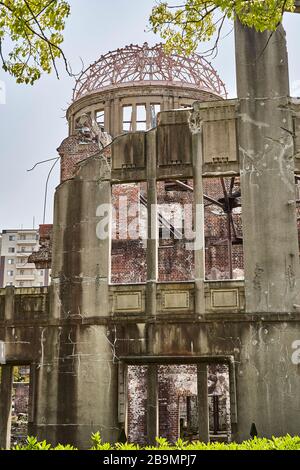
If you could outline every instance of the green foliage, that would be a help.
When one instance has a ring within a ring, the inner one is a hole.
[[[69,445],[64,445],[58,444],[57,446],[53,447],[44,440],[44,441],[39,442],[35,437],[29,436],[26,441],[26,445],[18,445],[18,444],[13,447],[12,450],[31,450],[29,451],[36,450],[78,450],[78,449],[68,444]]]
[[[147,446],[146,445],[145,450],[168,450],[170,449],[170,445],[167,440],[166,438],[156,438],[157,446]]]
[[[63,451],[71,451],[78,450],[77,448],[73,446],[68,444],[69,445],[65,445],[59,444],[52,450],[58,451],[62,450]]]
[[[102,440],[99,432],[97,432],[92,434],[91,439],[93,446],[92,444],[91,450],[111,450],[112,448],[111,444],[109,443],[102,443]]]
[[[15,450],[49,450],[51,449],[51,445],[46,442],[45,440],[40,442],[39,443],[35,437],[27,437],[27,441],[26,445],[17,445],[12,449]]]
[[[113,446],[114,450],[141,450],[140,446],[136,444],[130,443],[116,443],[114,447]]]
[[[54,67],[57,75],[56,60],[63,57],[67,69],[67,63],[61,48],[63,37],[62,33],[65,27],[65,21],[70,12],[70,7],[67,1],[63,0],[2,0],[0,3],[0,54],[3,69],[16,78],[17,83],[21,83],[32,84],[41,77],[42,72],[50,73]]]
[[[230,450],[228,451],[247,450],[300,450],[300,437],[287,435],[283,437],[272,437],[272,439],[262,438],[256,438],[244,441],[240,445],[234,442],[230,443],[218,443],[220,442],[205,443],[198,441],[190,442],[186,442],[180,439],[173,445],[169,444],[165,438],[156,438],[157,446],[151,446],[141,447],[135,444],[127,443],[123,444],[119,443],[112,445],[109,443],[103,443],[99,432],[91,435],[92,446],[89,450],[152,450],[156,451],[163,450],[189,450],[193,451],[220,450]],[[55,447],[53,447],[45,441],[40,442],[34,437],[28,437],[26,445],[17,445],[11,450],[78,450],[71,445],[63,445],[59,444]]]
[[[29,383],[30,379],[29,373],[22,373],[21,368],[20,366],[14,366],[13,369],[13,380],[14,382],[23,383]]]
[[[258,31],[275,30],[281,21],[284,11],[288,11],[293,12],[295,8],[294,4],[294,0],[234,0],[183,0],[179,6],[174,5],[172,1],[168,2],[160,0],[158,5],[153,8],[150,18],[150,23],[154,32],[159,33],[166,42],[166,46],[167,50],[173,50],[179,53],[190,53],[195,50],[199,42],[204,42],[210,40],[215,34],[218,41],[222,27],[226,18],[231,19],[238,17],[241,22],[249,27],[253,27]]]

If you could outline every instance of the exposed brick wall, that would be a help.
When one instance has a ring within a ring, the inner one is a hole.
[[[128,433],[127,438],[129,442],[134,442],[143,445],[147,443],[146,409],[147,405],[147,366],[128,366],[127,372],[128,394],[127,408],[128,418]]]
[[[229,263],[227,239],[227,216],[217,208],[219,207],[205,204],[205,266],[207,279],[229,279]],[[117,240],[112,241],[112,275],[111,279],[113,283],[146,282],[146,252],[145,243],[141,240]],[[183,281],[194,280],[194,254],[192,250],[187,249],[186,240],[161,239],[159,245],[158,265],[159,281]],[[126,197],[129,204],[137,209],[142,208],[139,201],[139,194],[145,195],[146,189],[144,184],[117,185],[113,187],[113,200],[118,226],[119,214],[119,197]],[[193,193],[189,191],[165,191],[165,182],[158,182],[158,204],[169,204],[174,207],[178,204],[193,204]],[[232,245],[233,278],[243,278],[243,249],[241,244]],[[220,179],[204,179],[204,193],[213,198],[218,199],[224,196]],[[232,214],[238,236],[242,236],[241,214],[237,211]],[[187,181],[188,186],[192,186],[193,181]],[[119,230],[116,230],[116,237],[119,238]],[[128,219],[130,223],[134,216]],[[147,217],[143,212],[143,218]],[[145,225],[145,221],[140,224]]]
[[[138,212],[144,208],[140,203],[140,194],[144,194],[144,184],[123,184],[121,185],[113,185],[112,190],[112,200],[115,211],[115,217],[113,230],[113,234],[111,264],[111,283],[132,283],[145,282],[147,274],[146,257],[146,246],[145,241],[140,237],[133,240],[136,225],[133,220],[138,219]],[[123,229],[127,229],[122,222],[122,217],[125,217],[125,211],[128,211],[127,216],[128,223],[132,228],[133,233],[129,231],[125,234]],[[142,228],[142,220],[137,226],[137,231]]]
[[[142,240],[134,240],[126,241],[116,240],[112,242],[111,269],[111,283],[133,283],[146,282],[147,271],[146,260],[146,253]]]
[[[57,150],[61,158],[61,182],[62,182],[73,177],[76,172],[76,166],[79,162],[84,160],[89,157],[99,152],[99,147],[97,143],[93,142],[82,142],[79,135],[74,135],[66,138]]]
[[[29,390],[29,384],[20,382],[21,383],[14,383],[13,387],[14,391],[14,414],[18,415],[20,413],[27,414],[28,412]]]
[[[29,368],[26,366],[18,366],[14,368],[14,376],[15,380],[13,384],[12,395],[12,402],[11,425],[11,444],[14,445],[17,443],[25,443],[28,433],[28,424],[29,402]],[[25,382],[21,380],[27,380]]]
[[[159,275],[158,277],[159,281],[188,281],[194,279],[194,254],[192,250],[187,250],[185,246],[185,242],[180,240],[173,241],[164,241],[165,247],[161,241],[158,253],[158,267]]]
[[[37,269],[51,269],[52,255],[52,244],[53,224],[43,224],[39,226],[39,242],[40,246],[38,251],[31,254],[28,258],[28,263],[34,263]],[[48,281],[44,284],[48,286]],[[47,274],[45,271],[45,277]]]

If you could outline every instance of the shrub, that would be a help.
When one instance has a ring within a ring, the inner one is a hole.
[[[98,431],[91,436],[92,445],[90,450],[121,450],[119,451],[129,450],[190,450],[194,451],[199,450],[283,450],[300,450],[300,437],[287,435],[282,437],[272,437],[272,439],[254,437],[256,438],[238,444],[234,442],[230,443],[218,443],[220,442],[204,443],[199,441],[187,442],[180,439],[173,445],[169,444],[165,438],[156,438],[157,446],[152,446],[140,447],[139,445],[130,443],[117,443],[113,445],[103,442]],[[53,447],[45,441],[38,442],[35,437],[28,437],[25,445],[16,445],[11,450],[79,450],[70,444],[66,445],[59,444]]]

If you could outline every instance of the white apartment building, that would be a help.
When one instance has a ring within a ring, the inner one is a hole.
[[[33,252],[39,250],[39,231],[36,229],[20,229],[18,230],[3,230],[1,235],[0,266],[0,287],[12,286],[19,287],[37,287],[49,285],[49,269],[36,269],[34,263],[28,263],[28,256]]]

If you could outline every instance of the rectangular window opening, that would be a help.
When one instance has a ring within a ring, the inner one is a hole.
[[[136,129],[139,131],[145,131],[147,127],[147,126],[146,105],[142,104],[140,104],[136,106]]]
[[[173,364],[161,365],[157,364],[157,399],[159,436],[167,439],[171,443],[175,443],[180,437],[185,441],[194,442],[199,440],[199,428],[201,421],[199,423],[198,396],[198,364]],[[209,425],[209,441],[230,442],[231,438],[230,376],[228,364],[222,363],[208,363],[207,368],[207,417]],[[148,365],[127,365],[126,389],[127,399],[127,441],[143,445],[147,442],[147,384]]]
[[[18,444],[25,444],[28,433],[29,411],[29,401],[30,379],[30,366],[26,365],[13,366],[13,376],[12,399],[11,428],[11,446]]]
[[[240,182],[239,177],[221,177],[219,178],[205,178],[203,181],[204,205],[205,247],[205,259],[206,279],[211,280],[222,280],[229,279],[240,280],[244,278],[243,236],[242,225],[242,212]]]
[[[159,231],[158,281],[162,282],[176,282],[194,280],[194,243],[195,239],[194,228],[194,202],[193,179],[190,180],[171,180],[159,181],[157,184],[157,197],[158,205],[157,212]]]
[[[104,109],[102,109],[97,111],[96,112],[96,121],[99,127],[103,130],[104,130],[105,118],[105,113]]]
[[[110,280],[112,284],[120,284],[141,283],[146,281],[146,273],[147,269],[146,254],[147,214],[146,183],[131,183],[129,184],[116,184],[112,186],[113,217],[112,222],[111,270],[111,278]]]
[[[153,128],[157,126],[157,115],[160,111],[161,110],[161,106],[160,104],[152,103],[151,102],[150,109],[151,117],[150,115],[151,121],[151,128]]]
[[[133,129],[133,109],[132,105],[127,105],[123,106],[123,131],[127,132],[131,132]]]

